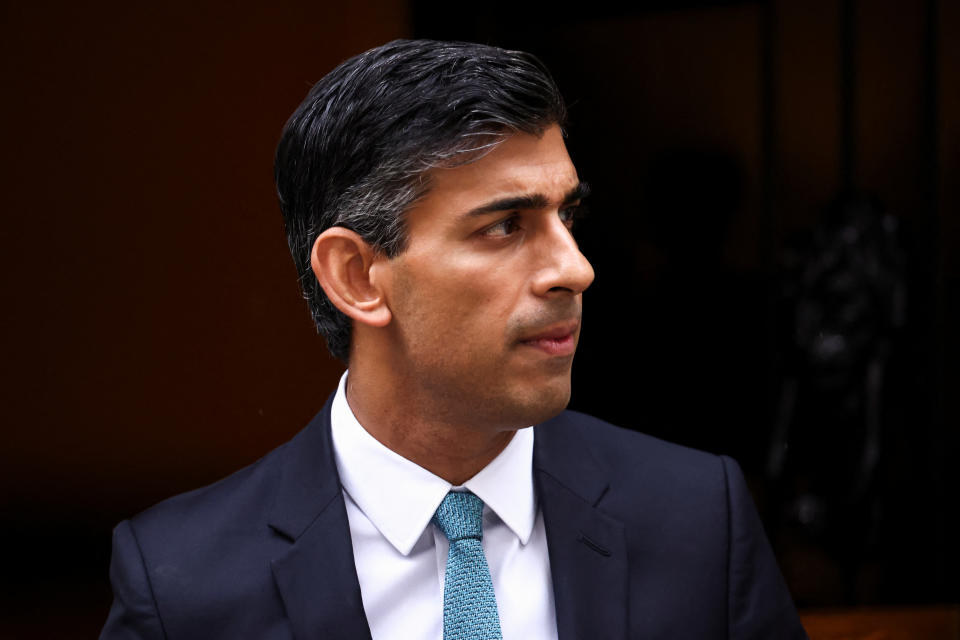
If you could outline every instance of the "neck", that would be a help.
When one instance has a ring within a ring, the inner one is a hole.
[[[508,445],[516,429],[497,429],[490,426],[473,424],[465,419],[457,419],[456,414],[446,411],[426,393],[411,392],[410,388],[385,373],[386,367],[364,367],[352,359],[346,387],[346,396],[349,406],[363,428],[386,447],[454,485],[462,485],[491,462]]]

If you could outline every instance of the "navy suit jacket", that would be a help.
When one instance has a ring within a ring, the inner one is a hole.
[[[546,528],[560,640],[755,638],[806,638],[737,465],[731,459],[683,448],[569,410],[535,428],[534,477]],[[213,485],[166,500],[116,527],[110,572],[115,599],[101,638],[213,639],[222,638],[360,640],[370,637],[354,563],[346,510],[331,445],[329,403],[298,436],[250,466]]]

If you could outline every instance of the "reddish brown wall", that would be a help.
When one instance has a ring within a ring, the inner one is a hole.
[[[313,331],[286,246],[272,179],[272,152],[284,122],[314,82],[347,56],[410,32],[407,4],[401,0],[366,0],[338,4],[290,0],[274,3],[191,3],[69,2],[5,3],[0,12],[0,54],[2,145],[2,335],[0,341],[3,444],[0,448],[0,508],[6,533],[14,532],[28,561],[3,572],[24,596],[34,589],[52,602],[57,588],[46,579],[94,561],[105,579],[106,557],[91,560],[76,541],[89,534],[99,554],[108,553],[110,524],[166,496],[215,479],[255,459],[302,427],[334,387],[340,369]],[[106,602],[93,607],[92,616],[102,622]],[[81,637],[92,637],[96,630],[75,628]]]
[[[408,32],[405,3],[395,0],[369,0],[331,5],[320,2],[249,3],[235,8],[198,8],[192,3],[14,4],[3,22],[3,75],[6,85],[0,115],[6,129],[3,168],[5,330],[4,335],[6,445],[0,449],[0,467],[31,497],[101,503],[128,497],[133,508],[147,492],[158,495],[214,477],[253,459],[300,428],[334,385],[339,369],[313,332],[286,248],[272,180],[272,154],[281,126],[311,85],[343,58]]]

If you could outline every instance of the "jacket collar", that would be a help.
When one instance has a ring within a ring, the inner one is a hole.
[[[272,529],[292,542],[288,550],[271,563],[273,574],[296,637],[301,639],[348,640],[370,640],[370,633],[363,608],[354,560],[348,520],[336,468],[330,436],[330,420],[331,396],[322,410],[304,429],[279,452],[280,481],[275,503],[269,522]]]
[[[559,640],[569,640],[602,637],[610,640],[627,638],[628,629],[628,589],[629,563],[623,524],[600,509],[610,489],[607,469],[593,452],[589,436],[584,433],[584,418],[573,412],[565,412],[535,428],[534,463],[535,480],[545,524],[554,590]]]

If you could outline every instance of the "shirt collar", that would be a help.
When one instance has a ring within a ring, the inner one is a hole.
[[[347,371],[341,378],[331,409],[331,430],[337,468],[343,488],[358,507],[386,539],[403,555],[408,555],[425,530],[443,499],[451,489],[457,489],[441,478],[391,450],[374,438],[359,424],[346,399]],[[533,428],[518,429],[505,449],[483,469],[463,485],[481,499],[514,533],[524,545],[530,540],[536,516],[536,504],[532,478]]]

